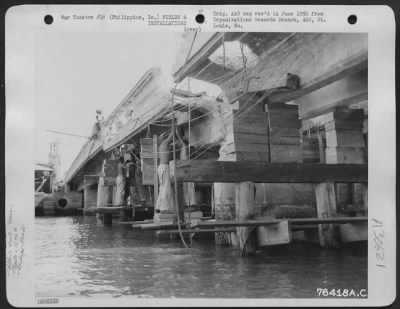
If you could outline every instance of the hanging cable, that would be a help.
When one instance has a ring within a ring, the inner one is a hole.
[[[224,58],[226,58],[225,49],[225,33],[222,33],[222,40],[223,56],[223,69],[225,73],[226,69],[226,62],[225,64],[226,59]]]
[[[181,240],[185,247],[185,248],[189,248],[185,241],[182,233],[180,219],[178,204],[178,196],[177,192],[178,186],[176,179],[176,173],[174,173],[174,183],[175,203],[175,207],[177,216],[177,220],[179,233]],[[175,134],[175,127],[174,106],[174,101],[175,93],[178,83],[177,81],[175,84],[174,90],[172,94],[171,105],[171,111],[172,115],[171,126],[173,142],[173,159],[176,163],[176,155]],[[197,31],[196,31],[193,38],[189,51],[184,63],[183,68],[187,63],[191,53],[195,40],[197,36]]]

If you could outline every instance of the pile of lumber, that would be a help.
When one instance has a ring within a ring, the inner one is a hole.
[[[303,137],[301,145],[303,161],[303,163],[319,163],[320,161],[319,147],[318,142],[318,138],[316,137]]]
[[[298,106],[294,105],[289,105],[281,103],[274,104],[268,104],[269,131],[270,141],[269,140],[270,148],[271,162],[302,162],[302,151],[300,145],[300,134],[301,122],[298,113]]]
[[[339,109],[327,114],[325,121],[326,141],[327,145],[326,150],[326,162],[334,164],[339,163],[356,163],[360,164],[365,163],[365,145],[363,133],[362,131],[364,119],[364,111],[361,109],[354,110],[348,109]]]

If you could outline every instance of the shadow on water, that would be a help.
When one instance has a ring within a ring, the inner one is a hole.
[[[105,227],[97,224],[95,217],[50,217],[35,219],[35,255],[36,290],[38,296],[100,296],[119,297],[123,295],[133,295],[143,297],[243,297],[251,298],[316,297],[316,288],[342,288],[363,289],[367,287],[367,247],[365,243],[347,246],[337,250],[322,250],[314,245],[297,244],[270,247],[266,250],[259,251],[254,258],[240,258],[237,250],[214,245],[212,241],[194,241],[191,249],[185,249],[179,241],[157,241],[153,232],[133,229],[129,226],[114,225]]]

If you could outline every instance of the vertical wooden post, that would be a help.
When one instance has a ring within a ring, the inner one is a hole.
[[[327,182],[325,183],[320,183],[316,185],[315,189],[317,209],[317,214],[319,218],[325,218],[336,217],[337,210],[336,209],[335,186],[334,182]],[[319,224],[319,231],[320,245],[325,248],[332,247],[339,247],[339,241],[338,237],[339,233],[337,226],[330,224]]]
[[[181,224],[183,222],[185,222],[184,211],[184,199],[183,184],[178,182],[176,187],[177,189],[177,199],[176,204],[178,208],[178,212]],[[175,220],[175,217],[174,218]]]
[[[236,213],[236,220],[244,220],[252,218],[256,214],[256,209],[254,199],[254,183],[250,182],[244,182],[236,184],[236,197],[235,201]],[[254,255],[256,251],[256,241],[255,237],[256,233],[254,233],[253,228],[245,227],[237,227],[237,233],[239,242],[239,246],[242,256]]]
[[[319,131],[317,137],[318,141],[319,155],[320,159],[320,163],[326,163],[325,152],[325,148],[323,140],[321,135]]]
[[[158,167],[158,139],[157,135],[153,135],[153,157],[154,177],[154,215],[155,213],[156,205],[158,198],[158,189],[159,191],[158,184],[158,175],[157,171]]]
[[[86,209],[90,208],[89,202],[89,198],[88,197],[89,195],[88,190],[89,192],[90,185],[86,183],[85,184],[85,180],[84,179],[84,184],[83,197],[83,208]]]

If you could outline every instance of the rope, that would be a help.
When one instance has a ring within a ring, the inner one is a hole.
[[[226,71],[226,67],[225,58],[226,56],[225,51],[226,53],[225,48],[225,34],[224,32],[222,36],[222,40],[223,56],[223,70]]]
[[[174,162],[176,160],[175,129],[174,105],[174,101],[175,93],[178,83],[177,81],[175,84],[174,91],[172,92],[171,107],[172,118],[171,121],[171,127],[173,142],[173,158]],[[175,205],[177,217],[178,228],[180,237],[182,242],[185,247],[185,248],[189,248],[184,239],[181,228],[179,212],[178,203],[178,196],[177,192],[178,186],[176,179],[176,173],[174,173],[174,181]],[[187,63],[191,53],[195,40],[197,36],[197,31],[196,31],[193,38],[189,51],[184,63],[183,68]]]
[[[46,131],[54,133],[66,135],[70,136],[79,137],[87,139],[90,139],[90,137],[74,134],[60,131],[53,130],[49,130],[47,129]]]

